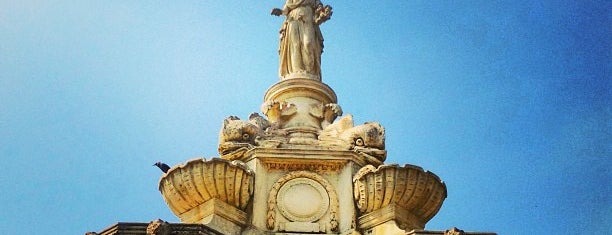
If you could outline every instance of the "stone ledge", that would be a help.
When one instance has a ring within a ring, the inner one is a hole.
[[[247,214],[244,212],[218,199],[212,199],[178,216],[185,222],[188,223],[199,223],[207,217],[213,215],[217,215],[239,226],[245,226],[247,219]]]
[[[169,223],[159,220],[158,220],[147,223],[119,222],[99,232],[88,232],[84,235],[167,235],[172,234],[195,235],[222,235],[224,234],[201,224]],[[157,225],[161,229],[151,229],[148,227]]]
[[[466,232],[455,227],[445,231],[425,230],[420,230],[418,229],[407,232],[406,235],[497,235],[497,233],[489,232]]]
[[[359,228],[364,230],[368,230],[380,225],[386,223],[390,221],[395,221],[395,224],[401,229],[408,229],[423,228],[425,223],[418,218],[407,210],[395,205],[390,205],[377,210],[359,217]]]

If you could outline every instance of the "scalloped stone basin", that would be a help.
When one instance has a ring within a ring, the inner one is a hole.
[[[253,193],[254,174],[244,163],[237,161],[231,161],[215,158],[208,161],[203,158],[197,158],[171,168],[167,173],[162,176],[159,182],[159,189],[164,199],[171,210],[174,214],[180,217],[184,213],[214,198],[224,202],[242,211],[245,209]]]
[[[417,219],[416,223],[421,227],[435,215],[441,207],[443,202],[447,196],[447,191],[444,182],[439,177],[432,173],[424,170],[420,167],[412,165],[406,165],[402,167],[398,165],[382,165],[377,168],[371,165],[368,165],[359,170],[353,179],[354,189],[354,197],[358,208],[362,214],[373,212],[391,205],[399,207],[407,211]]]

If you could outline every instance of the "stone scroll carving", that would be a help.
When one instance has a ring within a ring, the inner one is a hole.
[[[261,111],[268,117],[270,122],[275,123],[282,123],[284,119],[288,119],[292,116],[297,113],[297,109],[295,105],[290,103],[285,102],[273,101],[268,101],[261,105]]]
[[[334,103],[330,103],[325,105],[321,104],[311,105],[310,114],[314,117],[320,120],[320,124],[323,129],[330,125],[337,117],[342,115],[342,110],[340,106],[340,105]]]
[[[345,115],[345,116],[323,129],[318,137],[320,144],[334,149],[349,150],[353,150],[367,156],[374,158],[371,162],[377,162],[378,164],[382,164],[386,158],[385,143],[385,130],[378,122],[367,122],[358,126],[354,126],[352,115]]]
[[[331,184],[321,176],[315,173],[306,171],[296,171],[287,174],[278,180],[273,186],[268,197],[267,228],[273,230],[277,228],[282,231],[289,230],[292,224],[309,225],[314,225],[312,230],[300,232],[314,232],[337,231],[338,227],[338,215],[339,205],[337,193]],[[282,224],[277,224],[279,215],[283,216],[290,223]],[[302,198],[306,198],[310,201],[307,204],[296,201]],[[327,221],[320,221],[328,213]],[[307,228],[312,226],[301,226]]]
[[[272,126],[278,128],[283,128],[286,122],[298,114],[298,110],[296,105],[292,103],[275,101],[269,101],[262,104],[261,110],[269,119],[271,123],[276,124]],[[339,104],[331,103],[325,104],[317,103],[315,104],[311,104],[308,110],[308,114],[317,121],[307,124],[310,126],[317,126],[322,129],[330,125],[338,116],[342,115],[342,110]],[[271,133],[269,134],[273,135],[275,134]]]

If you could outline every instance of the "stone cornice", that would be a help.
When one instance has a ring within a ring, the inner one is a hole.
[[[264,161],[275,162],[270,159],[275,159],[309,161],[309,160],[316,161],[317,164],[336,164],[342,162],[351,161],[360,166],[364,166],[368,164],[366,157],[354,151],[346,150],[337,150],[315,149],[289,149],[279,148],[275,149],[265,148],[253,148],[245,153],[240,161],[248,162],[256,158]]]

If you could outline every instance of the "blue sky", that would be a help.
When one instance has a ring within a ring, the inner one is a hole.
[[[388,163],[416,164],[439,175],[448,185],[448,197],[437,216],[427,224],[427,229],[442,230],[452,227],[475,231],[493,231],[503,234],[551,234],[577,231],[581,234],[604,234],[612,231],[611,172],[611,106],[612,3],[604,1],[326,1],[335,8],[333,18],[321,27],[326,41],[322,60],[323,80],[335,90],[344,112],[353,114],[356,122],[377,121],[387,128]],[[216,157],[217,134],[223,119],[231,114],[244,118],[259,110],[265,90],[277,80],[277,39],[282,19],[268,15],[271,8],[281,7],[284,1],[126,1],[0,0],[0,158],[4,164],[0,180],[0,230],[5,234],[33,234],[51,230],[55,234],[83,234],[87,231],[98,231],[118,221],[146,222],[159,218],[173,222],[179,221],[168,209],[156,188],[161,172],[150,165],[159,160],[175,165],[195,157]]]

